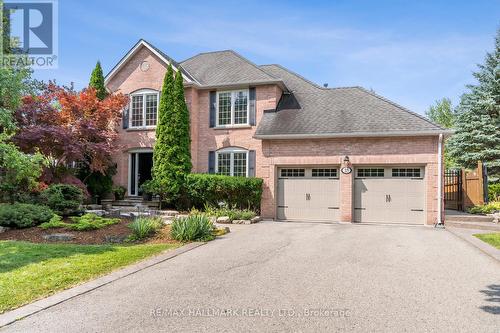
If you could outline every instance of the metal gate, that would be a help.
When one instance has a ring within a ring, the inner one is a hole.
[[[463,210],[463,202],[462,169],[450,169],[445,171],[444,184],[445,209],[458,210]]]

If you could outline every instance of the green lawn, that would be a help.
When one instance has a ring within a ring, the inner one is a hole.
[[[474,236],[487,243],[498,249],[500,249],[500,233],[489,233],[487,234],[474,234]]]
[[[10,310],[38,299],[102,275],[118,268],[132,263],[165,250],[176,248],[178,244],[145,244],[124,246],[108,245],[41,244],[13,241],[0,241],[0,313]]]

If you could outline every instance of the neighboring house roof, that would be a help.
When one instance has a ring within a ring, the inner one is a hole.
[[[158,57],[166,64],[171,64],[174,70],[180,69],[183,75],[184,80],[188,83],[195,83],[197,82],[187,71],[182,68],[180,68],[179,64],[167,55],[157,48],[143,39],[140,39],[125,55],[112,69],[105,77],[105,84],[107,84],[115,74],[119,72],[119,71],[131,57],[137,53],[142,47],[146,47]]]
[[[446,133],[444,129],[431,122],[424,117],[410,111],[405,108],[361,87],[325,88],[317,85],[297,74],[278,65],[265,65],[260,67],[274,77],[282,79],[290,91],[289,95],[284,93],[275,110],[265,111],[254,136],[261,139],[272,138],[296,138],[362,136],[379,136],[424,135]]]
[[[260,84],[281,82],[281,80],[274,77],[259,67],[235,52],[231,50],[202,53],[185,60],[180,63],[181,67],[194,76],[200,85],[208,87],[225,86],[243,84]]]

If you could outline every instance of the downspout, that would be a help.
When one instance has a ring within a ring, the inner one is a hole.
[[[444,227],[444,224],[442,218],[442,204],[443,198],[442,191],[443,169],[443,165],[442,161],[443,157],[443,134],[439,134],[438,145],[438,191],[437,195],[438,203],[437,205],[438,209],[438,215],[437,222],[434,227]]]

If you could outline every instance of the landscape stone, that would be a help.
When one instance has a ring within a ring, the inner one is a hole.
[[[11,229],[8,227],[0,226],[0,233],[6,232],[7,231]]]
[[[231,223],[231,219],[227,216],[220,216],[222,217],[218,217],[216,221],[217,221],[217,223],[225,224],[229,224]]]
[[[252,224],[253,223],[257,223],[261,221],[261,217],[260,216],[256,216],[250,220]]]
[[[123,235],[108,235],[104,237],[105,241],[105,242],[112,243],[123,243],[127,236]]]
[[[232,223],[234,224],[246,224],[245,222],[247,221],[245,220],[233,220]]]
[[[74,239],[76,237],[72,234],[66,233],[56,233],[54,234],[44,235],[43,238],[48,241],[69,241]]]

